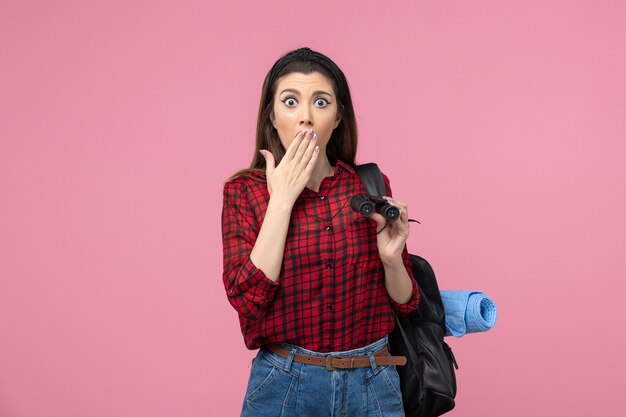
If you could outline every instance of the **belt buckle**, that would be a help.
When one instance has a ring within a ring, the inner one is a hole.
[[[335,358],[341,359],[341,357],[334,355],[327,355],[326,358],[326,369],[329,371],[333,371],[339,369],[332,366],[332,360]]]

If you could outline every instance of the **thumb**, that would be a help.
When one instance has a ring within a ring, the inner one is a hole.
[[[272,153],[264,149],[262,149],[259,151],[265,159],[266,163],[266,176],[270,176],[273,172],[275,168],[275,161]]]
[[[370,219],[375,221],[377,225],[377,226],[376,230],[380,230],[386,225],[387,221],[384,216],[376,212],[374,212],[370,217]]]

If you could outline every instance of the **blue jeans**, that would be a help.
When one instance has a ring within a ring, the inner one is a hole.
[[[281,346],[291,351],[289,358],[285,358],[263,347],[258,352],[252,363],[251,373],[242,408],[241,417],[311,417],[315,416],[336,417],[362,416],[367,417],[404,417],[404,413],[399,378],[395,365],[377,366],[373,354],[387,345],[388,339],[385,337],[369,345],[355,350],[326,353],[319,353],[286,343],[280,343]],[[296,352],[316,356],[324,356],[331,354],[345,357],[358,356],[370,356],[371,367],[336,370],[329,371],[322,366],[304,364],[293,361],[293,356]]]

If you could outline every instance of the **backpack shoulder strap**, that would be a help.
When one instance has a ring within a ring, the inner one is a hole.
[[[355,166],[355,170],[367,190],[368,194],[380,197],[387,195],[386,186],[380,169],[376,163],[367,163]]]
[[[368,194],[380,197],[387,194],[386,187],[381,171],[376,163],[367,163],[355,166],[355,170],[367,190]],[[418,357],[412,346],[412,344],[405,331],[397,315],[394,313],[396,320],[396,322],[400,330],[408,351],[412,363],[417,364],[418,362]]]

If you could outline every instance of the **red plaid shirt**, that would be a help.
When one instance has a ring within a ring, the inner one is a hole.
[[[271,280],[252,263],[249,256],[254,245],[268,205],[269,195],[264,175],[256,172],[235,178],[224,185],[222,219],[223,255],[223,281],[229,301],[239,314],[240,323],[246,346],[252,350],[271,342],[289,342],[313,351],[325,352],[349,350],[367,345],[391,332],[394,326],[394,310],[402,317],[418,307],[419,295],[406,245],[402,253],[402,260],[413,283],[413,295],[407,304],[398,304],[389,296],[384,283],[384,269],[378,253],[375,222],[352,210],[349,203],[351,196],[367,191],[352,167],[338,160],[332,177],[323,178],[318,193],[306,187],[296,201],[293,208],[280,273],[276,283]],[[389,196],[392,196],[388,178],[383,174]]]

